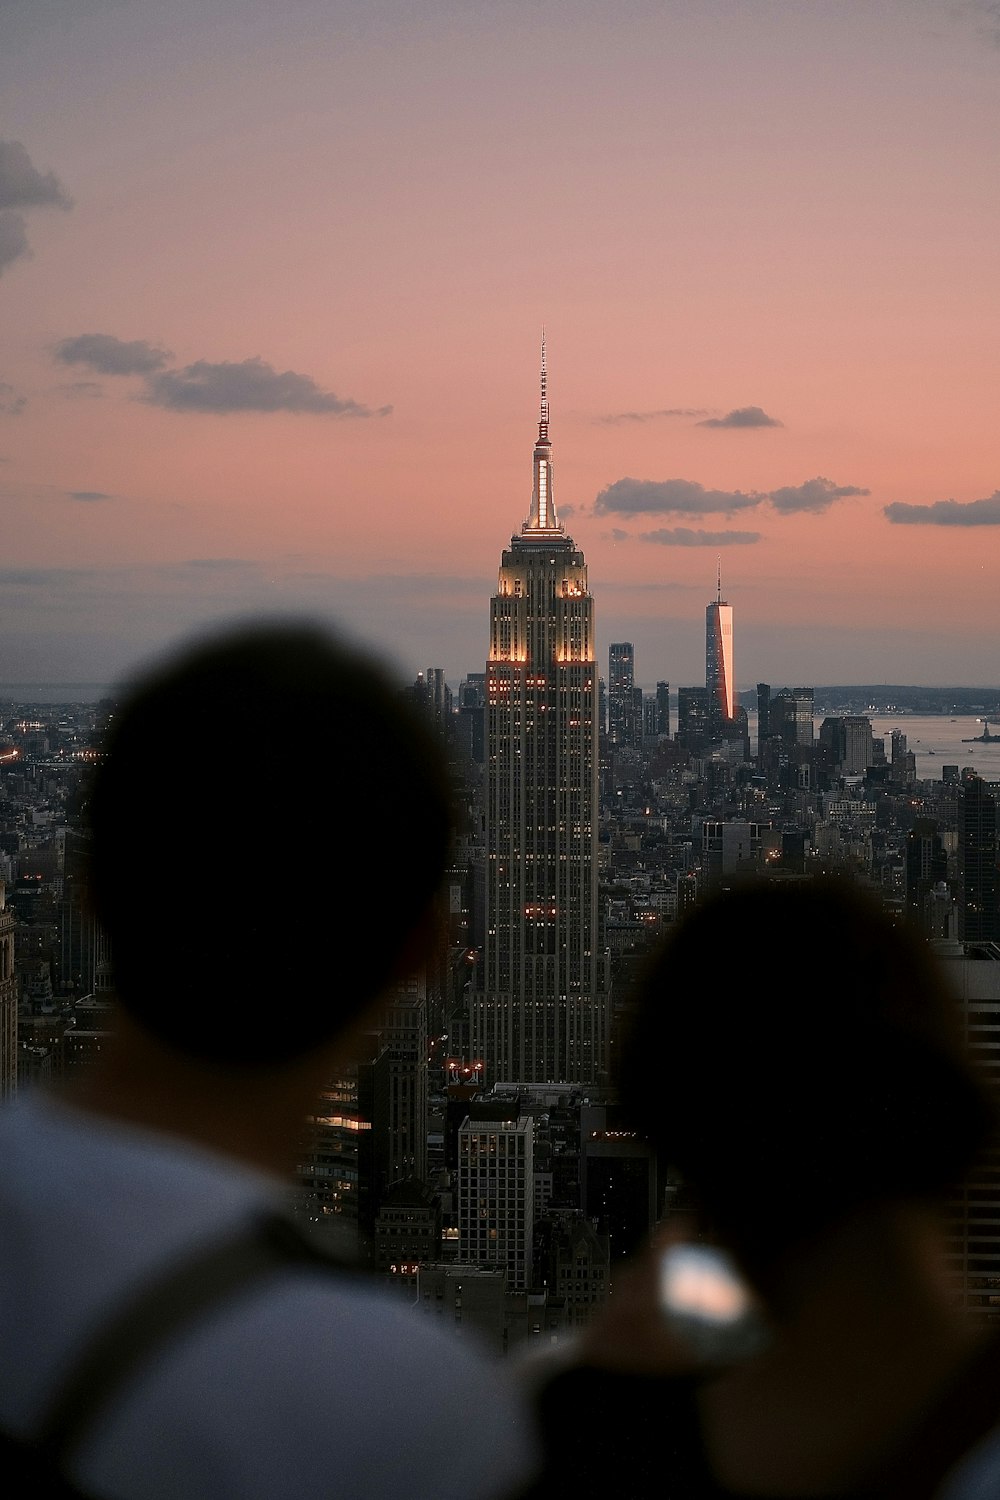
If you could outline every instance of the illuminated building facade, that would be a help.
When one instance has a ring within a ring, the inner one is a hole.
[[[713,736],[734,719],[733,608],[721,598],[721,567],[718,575],[717,598],[706,607],[706,687],[709,703],[710,732]]]
[[[594,614],[584,558],[558,521],[554,503],[543,343],[541,412],[533,459],[533,486],[529,517],[502,556],[497,592],[492,600],[490,650],[486,684],[486,926],[480,982],[471,1010],[472,1056],[484,1058],[489,1082],[594,1082],[607,1068],[608,997],[607,966],[598,918],[597,777],[598,680],[595,657]]]
[[[476,1121],[466,1118],[459,1131],[458,1201],[459,1205],[459,1255],[463,1261],[484,1267],[497,1267],[506,1270],[508,1290],[525,1291],[532,1285],[533,1184],[533,1124],[530,1115],[515,1119],[500,1121]]]

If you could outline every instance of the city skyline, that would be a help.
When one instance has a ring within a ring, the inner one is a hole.
[[[737,682],[995,683],[996,614],[990,550],[1000,524],[995,418],[1000,382],[990,318],[996,307],[995,95],[1000,63],[995,6],[895,0],[877,8],[709,0],[697,8],[630,0],[623,6],[538,4],[404,6],[308,0],[288,16],[259,0],[182,0],[168,8],[103,0],[35,0],[0,16],[0,302],[7,336],[0,372],[0,496],[6,521],[0,680],[111,682],[195,626],[241,613],[317,613],[392,655],[406,675],[432,660],[454,681],[483,661],[496,536],[522,477],[518,459],[539,327],[546,324],[564,444],[561,507],[587,557],[600,620],[599,661],[612,641],[635,642],[638,682],[702,680],[702,615],[720,548],[740,630]]]

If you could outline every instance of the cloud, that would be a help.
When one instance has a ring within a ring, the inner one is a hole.
[[[99,382],[90,380],[79,380],[64,384],[58,387],[61,393],[72,398],[80,398],[95,399],[103,397],[105,391]]]
[[[829,479],[818,476],[798,486],[786,486],[770,492],[768,496],[775,509],[782,513],[810,512],[815,513],[824,511],[836,500],[849,497],[866,496],[871,492],[867,489],[851,485],[839,486]]]
[[[594,511],[600,514],[645,514],[668,513],[684,514],[729,513],[758,505],[765,496],[755,492],[708,490],[698,482],[681,479],[646,481],[626,477],[606,487],[595,498]]]
[[[145,340],[124,341],[108,334],[92,333],[64,339],[55,345],[53,353],[58,360],[68,365],[79,364],[85,365],[101,374],[125,376],[139,374],[148,374],[162,368],[170,357],[170,352]]]
[[[716,547],[758,543],[762,538],[761,533],[749,531],[729,531],[713,532],[680,527],[659,530],[640,534],[640,540],[666,546],[697,546]]]
[[[700,421],[697,425],[717,429],[780,427],[784,425],[778,420],[771,417],[758,406],[748,406],[732,410],[722,417],[714,417]]]
[[[884,514],[892,524],[922,524],[965,527],[989,525],[1000,525],[1000,489],[991,496],[965,503],[950,499],[944,500],[925,505],[897,502],[884,507]]]
[[[103,492],[85,490],[67,491],[66,496],[73,501],[84,502],[97,502],[109,500],[115,498],[111,494]]]
[[[7,415],[20,415],[27,403],[27,398],[16,393],[14,387],[4,382],[0,382],[0,414]]]
[[[19,141],[0,140],[0,209],[22,208],[48,205],[67,209],[72,207],[72,201],[53,172],[42,174],[34,166],[23,144]]]
[[[670,408],[638,412],[633,411],[600,416],[595,419],[597,423],[607,425],[617,425],[629,423],[645,423],[661,419],[683,417],[701,417],[705,415],[705,409]]]
[[[0,215],[0,273],[17,259],[30,257],[30,251],[25,220],[21,214],[8,210],[1,210]]]
[[[854,485],[838,485],[828,479],[818,476],[799,485],[781,487],[769,492],[708,490],[698,482],[682,479],[647,481],[627,478],[614,482],[599,493],[592,508],[596,514],[631,516],[659,514],[687,515],[732,514],[770,502],[779,514],[806,513],[820,514],[838,499],[868,495],[871,491]],[[691,541],[665,544],[694,545]]]
[[[612,540],[616,542],[623,541],[628,539],[629,533],[620,528],[612,528],[610,534]]]
[[[373,409],[323,389],[310,377],[291,370],[279,371],[258,356],[241,361],[197,361],[180,368],[168,368],[172,352],[147,340],[122,340],[110,334],[88,333],[60,340],[53,348],[54,357],[66,365],[84,365],[103,375],[122,376],[139,375],[145,377],[144,401],[174,411],[216,413],[279,411],[365,417],[390,415],[391,405]],[[74,394],[101,394],[94,382],[76,382]]]
[[[68,210],[73,202],[53,172],[43,174],[36,169],[21,141],[0,140],[0,272],[19,259],[31,257],[26,221],[18,209],[53,206]]]
[[[384,406],[375,411],[348,398],[341,398],[321,388],[311,377],[289,370],[280,372],[257,356],[240,362],[212,362],[200,360],[179,370],[167,370],[150,377],[147,382],[147,401],[170,410],[227,413],[242,411],[316,413],[363,417],[388,415],[393,408]]]

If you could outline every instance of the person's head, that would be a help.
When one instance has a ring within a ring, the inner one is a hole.
[[[957,1011],[929,952],[868,897],[843,884],[813,882],[740,887],[709,899],[684,920],[649,964],[637,994],[621,1068],[622,1100],[632,1119],[679,1170],[707,1217],[758,1283],[796,1247],[873,1204],[938,1201],[967,1168],[991,1121],[985,1093],[963,1052]]]
[[[92,905],[110,940],[120,1006],[141,1031],[184,1056],[223,1066],[270,1068],[304,1057],[349,1033],[406,959],[443,873],[451,833],[447,774],[432,734],[377,665],[311,625],[278,623],[240,628],[197,642],[137,682],[112,717],[91,792]]]

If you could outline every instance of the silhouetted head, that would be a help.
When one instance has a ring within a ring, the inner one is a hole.
[[[449,797],[441,753],[430,732],[377,665],[311,626],[278,624],[237,630],[196,644],[140,681],[112,718],[92,792],[92,893],[96,914],[110,938],[119,1002],[141,1029],[185,1054],[222,1064],[272,1066],[304,1055],[350,1029],[396,971],[441,879],[450,835]]]
[[[633,1120],[681,1172],[710,1220],[758,1282],[785,1253],[870,1204],[892,1201],[935,1201],[961,1176],[984,1138],[991,1119],[985,1093],[963,1051],[956,1008],[928,951],[869,898],[845,885],[813,883],[743,886],[707,901],[684,920],[651,962],[639,987],[621,1069],[622,1099]]]

